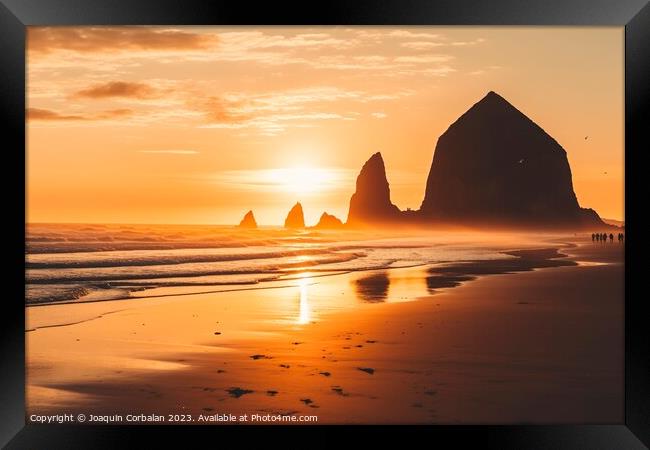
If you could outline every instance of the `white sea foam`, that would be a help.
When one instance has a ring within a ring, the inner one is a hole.
[[[26,277],[27,281],[26,300],[28,304],[73,300],[98,300],[128,297],[131,291],[164,286],[194,286],[258,284],[306,271],[323,274],[413,266],[457,261],[505,258],[500,250],[508,248],[508,243],[496,241],[493,245],[477,245],[470,236],[457,236],[452,240],[445,236],[428,234],[392,236],[385,233],[295,231],[280,229],[241,230],[234,227],[198,226],[116,225],[67,225],[29,225],[27,231]]]

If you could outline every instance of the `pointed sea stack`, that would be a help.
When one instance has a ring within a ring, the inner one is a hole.
[[[339,229],[343,227],[342,221],[333,215],[327,214],[329,213],[325,212],[321,215],[319,222],[314,228],[323,229]]]
[[[257,224],[253,214],[252,210],[249,210],[245,215],[241,221],[239,225],[240,228],[256,229],[257,228]]]
[[[356,181],[356,191],[351,197],[347,223],[351,225],[365,225],[395,222],[401,218],[400,211],[390,200],[390,191],[389,184],[387,180],[383,158],[378,151],[365,163]]]
[[[284,227],[287,228],[304,228],[305,226],[303,210],[300,202],[297,202],[292,208],[289,212],[285,220]]]
[[[486,224],[504,224],[547,227],[601,225],[602,221],[594,211],[580,208],[572,184],[572,176],[565,150],[540,127],[498,94],[491,92],[474,105],[446,130],[438,140],[426,186],[425,197],[420,209],[422,219],[459,223]]]

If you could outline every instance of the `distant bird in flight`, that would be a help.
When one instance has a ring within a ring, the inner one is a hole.
[[[607,172],[604,172],[604,174],[607,174]]]
[[[517,162],[520,164],[522,164],[524,161],[524,159],[521,159]]]
[[[584,136],[586,137],[583,139],[587,140],[588,138],[588,136]]]

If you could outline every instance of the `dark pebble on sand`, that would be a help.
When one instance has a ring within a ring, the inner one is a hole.
[[[327,371],[322,371],[324,372],[319,372],[319,374],[327,377],[331,376],[331,373]]]
[[[267,395],[272,396],[274,396],[278,394],[278,391],[272,390],[268,390],[266,391]]]
[[[304,398],[306,399],[301,399],[299,400],[305,404],[305,405],[309,405],[313,403],[314,402],[310,399],[308,398]]]
[[[214,335],[220,335],[223,333],[219,332],[214,332]]]
[[[375,369],[371,368],[365,368],[359,367],[358,370],[365,372],[372,375],[375,371]]]
[[[291,367],[289,366],[291,365],[283,364],[278,365],[282,368],[286,368],[287,369]]]
[[[235,397],[233,398],[238,398],[246,394],[252,393],[254,392],[253,390],[243,389],[239,387],[232,387],[234,388],[227,389],[226,392],[228,392],[230,396]]]
[[[342,387],[337,386],[333,386],[332,389],[336,394],[343,396],[349,396],[349,394],[344,392]]]
[[[366,340],[366,343],[373,344],[377,342],[376,340]]]
[[[222,369],[219,369],[215,372],[220,373],[225,373],[226,371]]]
[[[303,343],[304,342],[292,342],[292,345],[299,345]]]
[[[357,345],[354,347],[360,348],[364,346],[361,344]]]
[[[261,354],[254,354],[256,355],[251,355],[250,358],[254,360],[263,359],[272,359],[270,358],[272,357]]]

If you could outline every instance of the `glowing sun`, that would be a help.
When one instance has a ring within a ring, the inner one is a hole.
[[[268,182],[276,186],[283,191],[299,194],[317,193],[331,188],[339,182],[338,178],[335,172],[327,169],[308,167],[293,167],[289,168],[272,169],[267,172]]]

